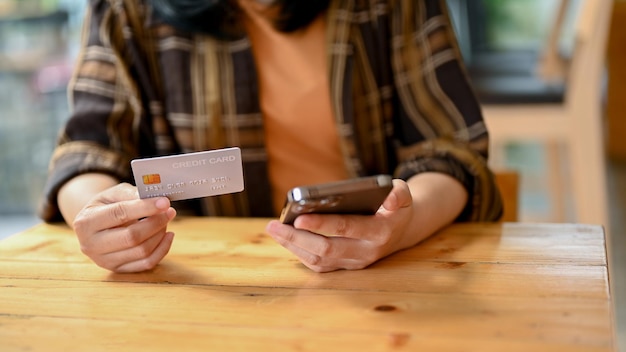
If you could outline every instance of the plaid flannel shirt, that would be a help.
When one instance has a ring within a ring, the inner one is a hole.
[[[80,173],[95,172],[107,173],[124,182],[132,182],[130,160],[134,158],[239,146],[242,150],[246,191],[240,193],[207,198],[185,203],[198,214],[222,216],[273,216],[261,111],[259,105],[257,76],[249,39],[225,41],[200,34],[184,33],[155,19],[146,0],[91,0],[84,24],[83,41],[69,90],[72,113],[61,134],[50,164],[49,174],[39,214],[47,222],[62,220],[55,197],[63,183]],[[461,59],[444,0],[334,0],[326,14],[330,92],[343,158],[351,176],[387,173],[405,179],[422,172],[442,172],[459,180],[469,192],[469,201],[457,221],[488,221],[498,219],[502,211],[502,202],[488,163],[488,133]]]

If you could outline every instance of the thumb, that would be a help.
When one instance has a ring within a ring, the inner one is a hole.
[[[394,211],[404,207],[408,207],[411,206],[412,198],[410,190],[406,182],[400,179],[393,179],[393,187],[391,191],[383,203],[384,208],[389,211]]]

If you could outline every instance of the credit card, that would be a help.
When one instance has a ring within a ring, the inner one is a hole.
[[[236,147],[222,149],[149,158],[135,159],[131,161],[131,166],[140,198],[168,197],[171,201],[213,196],[244,191],[243,171],[240,148]]]

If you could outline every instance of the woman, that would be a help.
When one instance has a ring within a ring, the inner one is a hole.
[[[115,272],[133,272],[151,269],[165,257],[175,236],[166,226],[181,211],[218,216],[278,216],[287,190],[295,186],[383,173],[395,175],[393,190],[375,216],[303,214],[292,226],[269,220],[267,232],[311,269],[321,272],[343,269],[360,269],[396,251],[412,246],[454,221],[495,221],[502,213],[500,197],[487,164],[488,133],[464,71],[443,0],[262,0],[92,0],[86,17],[82,48],[70,88],[73,110],[52,159],[40,216],[47,221],[64,220],[75,229],[83,252],[97,264]],[[167,198],[139,199],[129,167],[130,159],[219,148],[240,146],[244,164],[245,192],[172,205]]]

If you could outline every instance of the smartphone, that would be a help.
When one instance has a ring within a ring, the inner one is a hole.
[[[286,224],[292,224],[297,216],[308,213],[344,214],[353,214],[370,215],[375,214],[386,198],[392,188],[392,177],[388,175],[375,175],[334,182],[319,184],[296,187],[288,191],[285,204],[281,212],[280,221]]]

